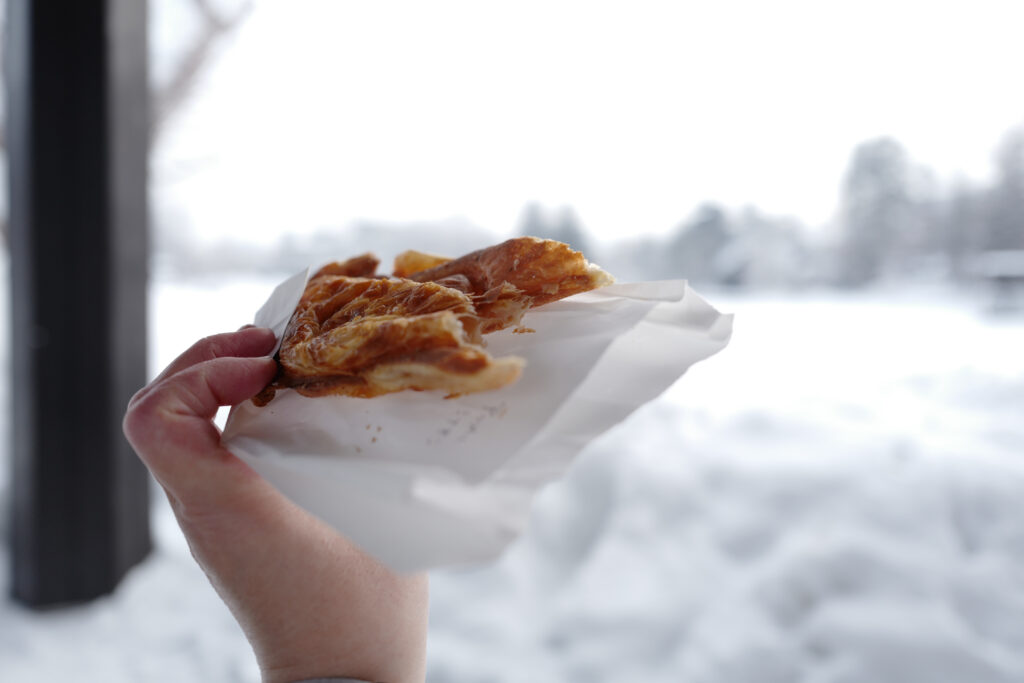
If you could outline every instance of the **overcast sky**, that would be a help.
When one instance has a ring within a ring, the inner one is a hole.
[[[198,89],[194,103],[177,118],[162,139],[153,168],[162,207],[173,203],[172,220],[200,234],[271,240],[285,232],[301,232],[362,218],[396,221],[460,216],[501,234],[511,230],[525,201],[574,206],[586,227],[602,237],[671,231],[704,199],[796,216],[815,227],[830,220],[843,171],[855,144],[883,133],[897,137],[915,159],[934,168],[943,179],[986,177],[995,145],[1008,127],[1024,122],[1024,89],[1020,85],[1024,53],[1024,1],[857,1],[571,2],[520,0],[509,2],[262,0]],[[181,19],[154,13],[156,46],[169,53],[188,31]]]

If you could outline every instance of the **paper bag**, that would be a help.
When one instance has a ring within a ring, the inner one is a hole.
[[[337,396],[306,398],[291,390],[282,391],[264,408],[248,402],[233,408],[224,429],[223,442],[286,495],[397,571],[412,571],[494,559],[524,528],[531,499],[542,485],[560,476],[588,443],[668,388],[694,363],[721,350],[731,337],[732,317],[718,313],[681,280],[612,285],[530,310],[521,323],[530,333],[507,330],[485,336],[488,351],[494,356],[515,355],[527,360],[521,380],[499,390],[445,399],[443,393],[409,391],[367,399]],[[280,337],[305,285],[305,273],[281,284],[255,318],[255,324],[274,328]]]

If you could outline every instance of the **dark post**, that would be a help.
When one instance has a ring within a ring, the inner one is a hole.
[[[12,296],[13,420],[12,535],[12,597],[33,607],[86,600],[111,591],[128,569],[145,557],[150,548],[147,475],[121,435],[120,422],[129,397],[146,379],[147,174],[148,108],[145,0],[7,0],[6,67]]]

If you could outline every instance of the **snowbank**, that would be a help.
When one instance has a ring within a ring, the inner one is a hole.
[[[986,318],[965,301],[921,298],[813,296],[791,299],[730,298],[712,294],[708,299],[738,317],[729,349],[693,369],[681,383],[588,449],[566,479],[539,496],[528,533],[495,565],[440,573],[434,576],[429,662],[431,682],[523,681],[860,682],[999,683],[1024,680],[1024,425],[1024,318]],[[56,680],[63,676],[106,681],[259,680],[244,640],[191,558],[159,496],[155,526],[160,548],[113,596],[86,607],[35,615],[0,601],[0,670],[6,682]],[[223,287],[159,283],[154,292],[154,370],[199,335],[240,326],[266,295],[268,283],[256,281]]]

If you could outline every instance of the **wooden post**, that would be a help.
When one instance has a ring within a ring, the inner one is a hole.
[[[8,157],[12,291],[12,352],[13,458],[11,527],[12,597],[26,605],[39,606],[87,600],[112,591],[126,571],[149,553],[148,476],[121,435],[120,422],[128,399],[146,380],[147,177],[148,111],[146,2],[139,0],[7,0],[6,56],[7,96],[6,137]]]

